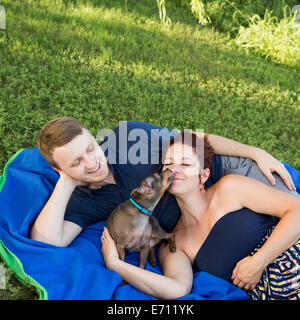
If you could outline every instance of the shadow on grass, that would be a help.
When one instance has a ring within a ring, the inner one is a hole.
[[[32,78],[16,79],[10,93],[22,104],[22,96],[26,91],[33,92],[32,85],[37,82],[36,89],[40,94],[46,85],[45,97],[39,95],[35,101],[28,99],[30,109],[40,113],[40,121],[47,115],[71,113],[79,118],[85,117],[91,126],[97,128],[97,120],[91,113],[100,114],[105,124],[112,124],[112,112],[114,112],[114,126],[121,120],[136,118],[166,126],[197,128],[201,127],[208,131],[229,136],[246,143],[257,144],[256,129],[268,142],[272,140],[274,144],[262,145],[266,150],[282,150],[286,144],[282,135],[283,127],[287,137],[293,141],[295,136],[294,131],[297,126],[296,120],[299,114],[292,102],[285,108],[285,100],[277,97],[277,101],[271,102],[268,95],[270,91],[289,91],[289,99],[297,104],[297,73],[289,67],[275,64],[260,57],[245,54],[208,29],[200,32],[197,36],[184,33],[185,29],[178,34],[156,27],[147,31],[147,25],[135,25],[130,21],[107,18],[71,15],[66,16],[64,12],[58,13],[36,7],[20,5],[19,11],[15,12],[18,19],[12,20],[17,24],[7,31],[7,54],[8,64],[25,72]],[[17,127],[6,129],[5,134],[13,136],[21,123],[31,123],[22,142],[22,147],[27,147],[30,142],[30,129],[37,127],[39,123],[32,120],[32,114],[24,107],[24,114],[13,114],[7,111],[7,119],[13,122],[19,117]],[[21,43],[17,52],[8,52],[17,43]],[[79,110],[71,111],[75,104]],[[171,114],[181,114],[178,119]],[[79,105],[89,104],[88,109]],[[106,8],[112,2],[105,1]],[[165,112],[160,113],[163,105]],[[267,130],[270,136],[265,136]]]
[[[101,8],[121,10],[123,13],[132,14],[136,17],[143,17],[147,19],[158,22],[159,20],[159,12],[156,0],[145,0],[141,1],[131,0],[127,0],[127,11],[125,5],[125,0],[89,0],[85,1],[80,1],[82,3],[88,5],[92,5],[96,8]],[[174,1],[166,1],[166,6],[167,14],[173,23],[183,23],[187,25],[193,26],[197,26],[197,21],[193,16],[189,8],[182,7]],[[64,4],[68,7],[80,3],[76,0],[63,0]]]
[[[281,127],[271,125],[273,121],[292,122],[296,115],[293,110],[285,110],[284,116],[276,101],[274,107],[265,105],[264,101],[248,100],[252,93],[262,90],[270,90],[272,86],[289,91],[296,86],[296,75],[289,67],[276,65],[257,56],[246,56],[235,47],[227,44],[220,36],[212,44],[208,43],[210,35],[215,37],[213,33],[201,35],[199,39],[182,33],[176,36],[162,30],[148,30],[141,26],[105,19],[74,16],[65,17],[63,13],[55,13],[30,7],[17,13],[22,22],[22,38],[17,39],[26,46],[34,45],[35,57],[29,48],[26,52],[18,51],[19,59],[23,66],[23,61],[31,62],[34,67],[41,65],[58,68],[57,72],[64,73],[65,77],[63,84],[66,88],[61,101],[62,93],[56,88],[57,102],[61,106],[78,104],[78,94],[85,90],[84,99],[93,105],[97,114],[96,103],[102,101],[101,114],[109,124],[113,105],[117,106],[118,110],[115,114],[115,124],[120,120],[136,118],[137,111],[141,120],[179,127],[199,128],[200,123],[205,130],[238,138],[243,137],[245,143],[251,143],[256,129],[270,126],[269,131],[279,138]],[[96,89],[91,79],[109,83],[106,88],[101,88],[101,92],[91,92],[91,88]],[[166,114],[182,113],[180,119],[172,119],[163,113],[158,120],[156,114],[161,111],[162,104],[166,109]],[[98,64],[91,64],[91,59],[97,59],[107,54],[107,60]],[[116,62],[120,64],[118,72],[105,67]],[[46,99],[38,108],[46,110],[52,102]],[[266,107],[269,113],[260,125],[261,114],[266,113]],[[220,127],[216,129],[216,123],[210,125],[210,120],[215,117]],[[90,75],[90,79],[81,80],[83,73]],[[140,63],[144,69],[139,74],[136,69]],[[89,119],[92,126],[97,125],[97,120]],[[139,101],[141,92],[147,93],[142,96],[145,102]],[[175,104],[178,98],[182,99],[180,105]],[[240,92],[236,91],[236,86],[240,86]],[[52,107],[54,112],[59,109]],[[31,83],[27,84],[29,91]]]
[[[121,22],[105,19],[74,16],[66,16],[62,13],[56,13],[27,6],[18,15],[23,22],[21,26],[23,36],[17,40],[23,42],[24,46],[36,46],[32,49],[38,51],[37,56],[33,55],[30,50],[23,52],[19,51],[19,61],[26,61],[33,59],[34,65],[45,65],[56,62],[61,65],[63,70],[69,67],[72,72],[86,69],[97,77],[101,71],[102,64],[91,64],[91,58],[96,60],[105,55],[107,56],[107,64],[117,61],[121,64],[120,71],[126,74],[121,76],[127,78],[143,78],[144,83],[148,79],[148,85],[149,89],[155,82],[157,86],[168,87],[169,93],[175,88],[184,92],[190,90],[192,94],[191,100],[206,98],[210,93],[203,94],[206,83],[211,82],[221,83],[232,91],[239,82],[245,87],[245,92],[237,93],[234,98],[236,104],[245,104],[246,97],[254,92],[274,87],[280,90],[297,90],[297,73],[287,66],[277,65],[260,57],[246,55],[235,47],[227,44],[217,36],[217,40],[209,43],[209,36],[216,36],[207,28],[208,35],[202,32],[199,39],[185,34],[174,35],[159,29],[149,30],[141,26],[134,25],[125,21]],[[225,88],[215,87],[219,90],[208,99],[213,105],[220,102],[218,97],[226,95]],[[138,75],[135,69],[138,64],[142,65],[147,71]],[[111,7],[120,5],[121,1],[105,1],[105,7],[112,3]],[[156,72],[152,73],[151,69],[167,76],[155,76]],[[254,83],[254,88],[247,93],[248,87]],[[76,83],[76,79],[69,78],[68,80]],[[179,74],[178,79],[173,75]],[[15,57],[11,56],[12,63]],[[121,81],[125,88],[126,83]],[[27,21],[30,16],[32,20]]]
[[[194,75],[202,81],[212,81],[216,79],[235,82],[239,80],[250,83],[255,82],[261,86],[269,88],[273,86],[284,90],[297,90],[297,73],[287,66],[277,64],[255,55],[248,55],[233,45],[227,45],[225,41],[220,40],[220,36],[216,35],[208,28],[200,33],[200,37],[182,33],[178,36],[174,36],[173,32],[165,32],[157,29],[151,30],[129,23],[116,21],[75,16],[67,16],[63,13],[55,13],[28,7],[19,15],[25,19],[21,27],[24,31],[23,36],[27,36],[42,49],[51,50],[51,54],[58,56],[61,55],[72,54],[77,51],[85,55],[87,62],[92,57],[96,58],[102,55],[107,55],[109,60],[115,60],[128,65],[141,63],[145,66],[149,66],[172,72],[179,72],[190,76]],[[123,1],[92,1],[98,8],[120,8]],[[26,21],[29,15],[42,24],[45,21],[54,22],[55,28],[49,30],[48,26]],[[219,38],[210,44],[209,35]],[[65,1],[65,3],[75,3],[79,1]],[[195,26],[192,32],[197,31]],[[140,9],[139,14],[143,14]],[[153,2],[148,0],[149,4]]]

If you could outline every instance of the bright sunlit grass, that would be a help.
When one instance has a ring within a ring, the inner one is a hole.
[[[236,40],[236,43],[246,48],[250,48],[256,52],[273,60],[279,63],[283,63],[288,65],[295,66],[300,64],[300,27],[297,28],[292,15],[279,20],[276,17],[272,16],[272,12],[267,11],[263,19],[257,15],[252,17],[250,26],[248,28],[242,27],[240,28],[238,36]]]

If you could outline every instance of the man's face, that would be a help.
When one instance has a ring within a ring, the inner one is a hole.
[[[73,178],[80,181],[90,183],[103,181],[107,176],[109,172],[108,164],[105,155],[94,137],[87,130],[83,129],[83,133],[77,136],[71,141],[64,146],[55,148],[53,152],[53,157],[57,164],[59,165],[60,169]]]

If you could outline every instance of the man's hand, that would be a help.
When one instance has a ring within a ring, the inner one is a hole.
[[[281,162],[276,159],[271,155],[265,151],[259,148],[254,157],[254,159],[256,162],[259,168],[262,172],[267,178],[272,185],[276,185],[276,181],[272,173],[272,172],[276,172],[283,180],[285,184],[290,191],[296,191],[296,189],[292,179],[289,173]]]
[[[64,181],[64,182],[68,182],[73,185],[75,186],[73,187],[80,186],[88,186],[88,183],[86,182],[80,181],[75,179],[63,171],[59,169],[52,167],[55,171],[59,173],[60,177],[60,179]]]
[[[57,246],[65,246],[69,245],[80,232],[83,229],[78,225],[69,221],[64,221],[64,219],[66,208],[74,189],[78,185],[82,185],[82,182],[75,180],[62,171],[55,168],[52,168],[60,174],[60,177],[56,184],[52,194],[36,219],[30,231],[30,237],[31,239],[47,243]]]
[[[271,172],[276,172],[283,180],[287,187],[291,191],[297,191],[290,175],[282,163],[274,158],[274,157],[262,149],[256,147],[243,144],[230,139],[215,135],[211,134],[208,134],[208,141],[214,149],[216,154],[220,155],[235,156],[240,157],[249,158],[255,161],[262,172],[273,186],[277,182]],[[198,135],[203,137],[203,133]]]

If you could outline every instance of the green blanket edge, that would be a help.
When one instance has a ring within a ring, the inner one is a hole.
[[[39,296],[39,300],[48,300],[48,294],[45,288],[42,286],[35,280],[27,274],[25,272],[22,264],[18,257],[13,254],[4,244],[0,238],[0,256],[7,266],[9,268],[13,271],[16,277],[20,282],[24,284],[28,284],[34,287]],[[1,177],[0,175],[0,193],[4,186],[6,181],[7,171],[9,166],[20,153],[26,149],[21,149],[12,156],[6,164]]]

